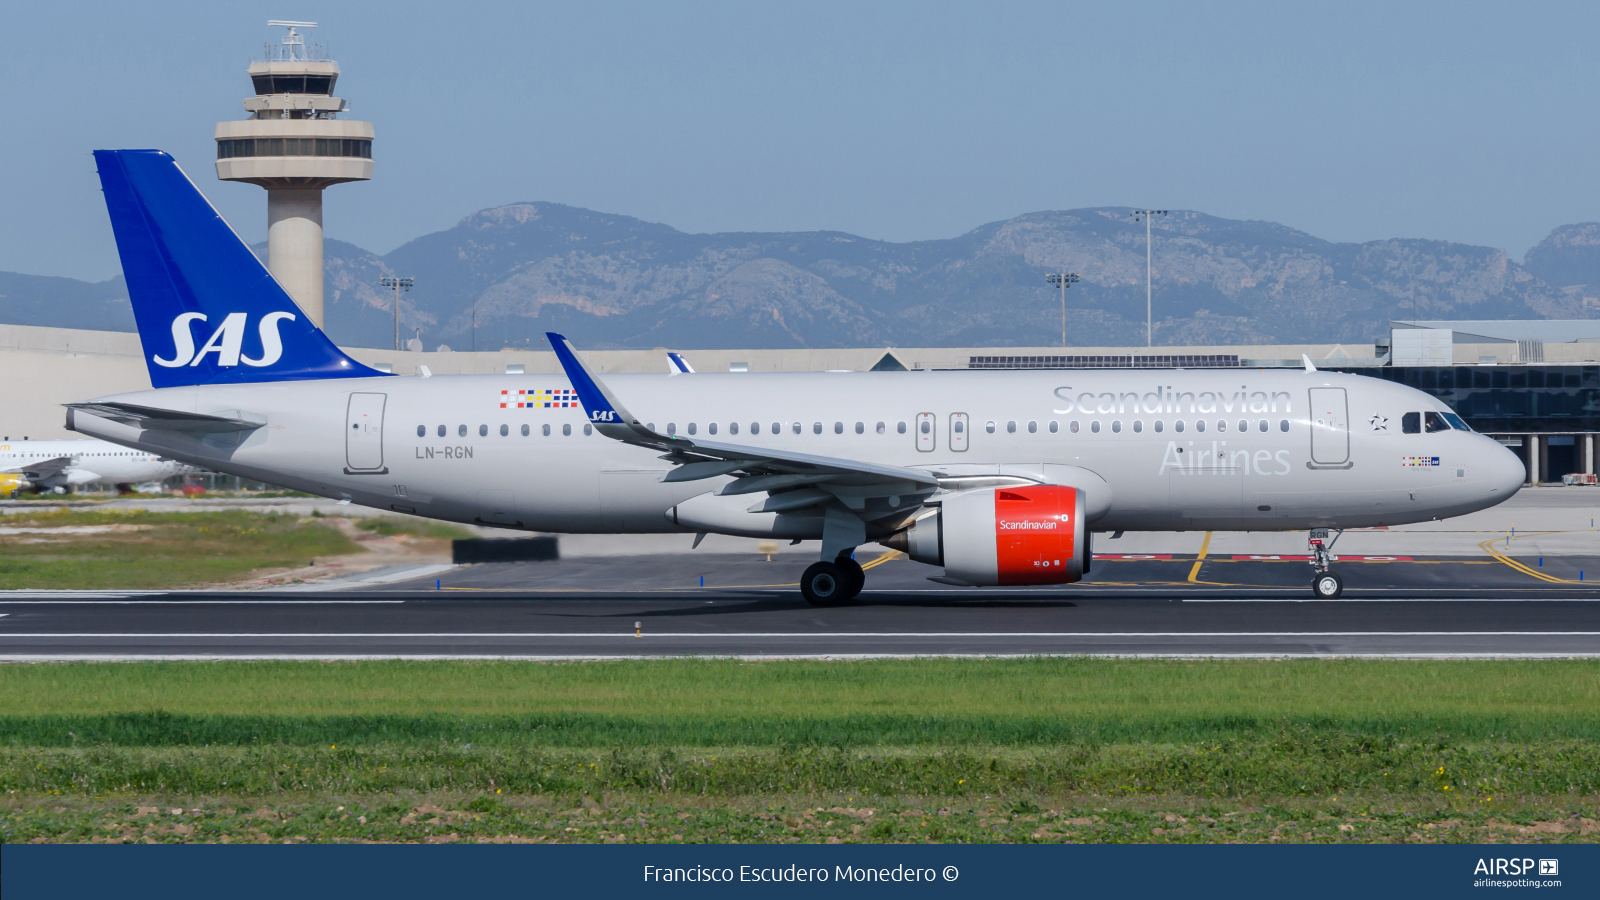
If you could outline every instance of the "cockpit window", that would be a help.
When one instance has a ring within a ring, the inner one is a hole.
[[[1458,430],[1469,431],[1473,430],[1464,421],[1460,416],[1454,413],[1443,413],[1442,415],[1451,426]]]
[[[1415,434],[1420,433],[1421,414],[1417,412],[1409,412],[1402,415],[1402,433],[1407,434]]]
[[[1424,426],[1427,433],[1434,433],[1451,430],[1451,426],[1441,413],[1429,411],[1424,414]]]

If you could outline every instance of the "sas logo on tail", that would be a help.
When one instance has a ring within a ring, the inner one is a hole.
[[[242,312],[230,313],[197,352],[191,330],[191,321],[207,322],[205,313],[182,313],[174,319],[171,326],[174,354],[171,360],[152,355],[152,360],[158,365],[169,368],[197,366],[211,353],[216,353],[216,366],[231,367],[243,363],[248,366],[261,367],[271,366],[282,357],[283,347],[278,331],[279,322],[283,320],[295,321],[296,315],[286,312],[273,312],[261,317],[258,327],[262,355],[259,359],[242,356],[242,350],[247,324],[247,314]]]

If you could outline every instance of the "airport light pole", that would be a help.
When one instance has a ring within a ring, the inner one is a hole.
[[[400,290],[410,291],[414,283],[414,277],[393,277],[385,276],[380,278],[380,284],[387,288],[392,288],[394,293],[394,316],[395,338],[395,350],[400,351],[402,347],[400,337]]]
[[[1153,346],[1153,331],[1151,275],[1152,269],[1151,263],[1152,257],[1151,230],[1150,219],[1156,215],[1168,215],[1168,210],[1139,209],[1132,212],[1135,222],[1142,221],[1147,225],[1147,347]]]
[[[1053,285],[1059,285],[1061,294],[1062,328],[1062,346],[1065,351],[1067,347],[1067,321],[1065,297],[1065,291],[1071,284],[1080,280],[1077,273],[1062,272],[1058,274],[1054,273],[1047,275],[1047,282]]]

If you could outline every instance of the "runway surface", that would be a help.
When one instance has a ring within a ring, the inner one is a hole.
[[[1600,656],[1600,586],[1591,587],[1600,558],[1344,558],[1337,567],[1348,587],[1340,601],[1315,601],[1309,591],[1310,567],[1301,559],[1146,555],[1097,559],[1087,581],[1066,587],[962,590],[926,581],[939,571],[892,554],[862,554],[869,568],[867,592],[847,607],[819,609],[806,606],[793,585],[809,558],[678,554],[461,567],[428,579],[340,591],[17,593],[0,594],[0,659],[275,658],[582,658],[702,655],[757,657],[1086,654],[1149,656]]]

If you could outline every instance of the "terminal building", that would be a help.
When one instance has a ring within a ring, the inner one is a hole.
[[[1460,414],[1476,431],[1494,436],[1523,457],[1531,483],[1560,482],[1565,474],[1595,473],[1595,434],[1600,431],[1600,320],[1474,320],[1392,323],[1387,365],[1346,369],[1406,385],[1435,396]]]

